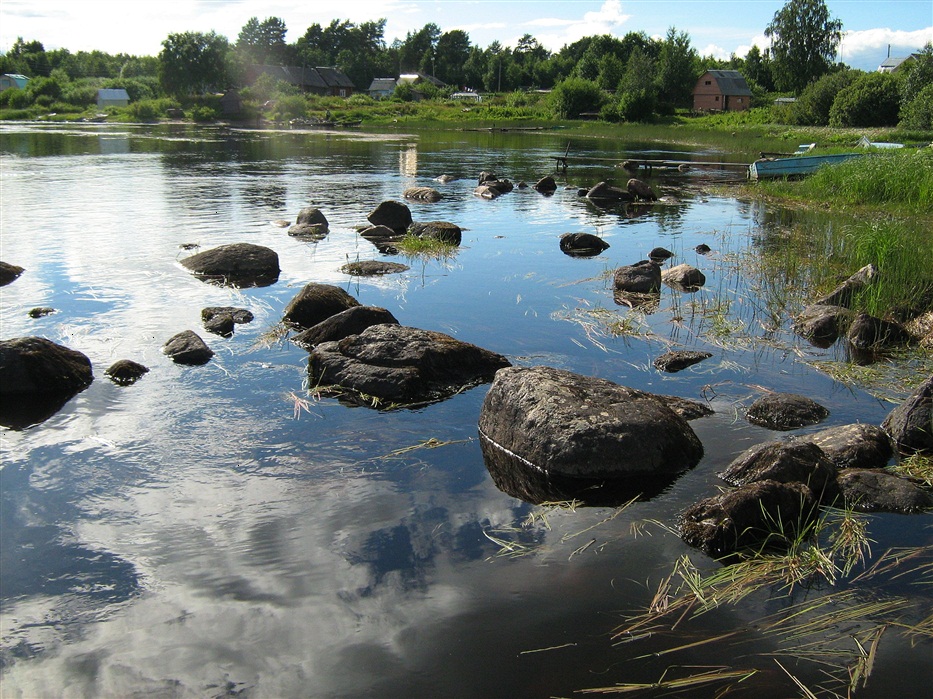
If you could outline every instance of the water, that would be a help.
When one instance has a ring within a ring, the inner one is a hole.
[[[892,405],[836,383],[804,362],[833,355],[800,343],[787,332],[786,311],[753,292],[762,279],[742,261],[794,216],[713,192],[712,183],[735,178],[734,170],[661,173],[649,180],[669,201],[644,212],[597,209],[576,191],[607,178],[625,183],[614,163],[631,156],[714,162],[744,160],[742,155],[571,137],[571,168],[552,197],[525,188],[489,202],[471,194],[481,169],[530,183],[550,171],[569,141],[561,132],[409,134],[258,132],[183,127],[3,125],[1,133],[2,259],[27,270],[1,292],[2,338],[37,334],[81,351],[92,360],[96,381],[45,422],[2,432],[0,589],[3,697],[432,697],[549,697],[622,682],[655,682],[670,665],[726,665],[759,669],[735,694],[785,697],[797,691],[768,655],[781,644],[749,633],[745,645],[711,644],[669,656],[639,657],[741,626],[823,589],[783,597],[766,595],[707,615],[678,634],[619,647],[610,636],[625,612],[642,610],[680,555],[688,554],[708,571],[716,566],[656,524],[635,537],[631,525],[651,519],[674,525],[678,512],[720,486],[716,473],[744,448],[776,435],[745,422],[740,411],[765,389],[806,393],[833,411],[825,425],[881,421]],[[527,523],[539,509],[497,491],[484,467],[476,427],[485,385],[419,410],[373,411],[306,394],[307,353],[289,342],[266,339],[290,299],[309,281],[339,285],[364,304],[386,307],[404,324],[443,332],[506,355],[516,365],[548,364],[651,391],[710,401],[717,413],[692,423],[707,452],[701,463],[660,496],[619,513],[609,508],[558,509]],[[446,197],[438,204],[409,204],[415,220],[449,220],[466,229],[459,252],[445,260],[406,260],[409,272],[378,278],[351,278],[339,270],[348,260],[385,258],[356,232],[375,205],[415,185],[436,186]],[[694,296],[665,289],[659,308],[644,316],[614,303],[608,271],[644,258],[657,245],[705,271],[708,285]],[[273,286],[238,290],[203,284],[178,264],[191,243],[203,248],[248,241],[276,249],[283,273]],[[929,689],[929,643],[916,645],[889,631],[864,696],[919,696]],[[877,516],[869,522],[876,549],[928,543],[929,519]],[[176,366],[159,352],[166,339],[187,328],[200,333],[217,354],[205,367]],[[321,243],[300,242],[275,223],[312,204],[326,213],[332,231]],[[215,304],[249,308],[256,318],[226,339],[202,331],[199,310]],[[711,350],[713,358],[679,374],[661,375],[650,362],[670,347]],[[559,236],[568,232],[597,232],[612,246],[597,258],[571,258],[558,251]],[[116,387],[102,373],[120,357],[142,362],[152,370],[134,386]],[[819,683],[819,667],[785,660],[799,678]],[[930,601],[911,585],[877,594],[902,594],[928,610]],[[628,319],[636,332],[614,337],[606,323]],[[509,542],[527,555],[507,556],[494,540]],[[57,313],[34,320],[28,310],[50,305]],[[461,178],[443,186],[432,181],[443,173]],[[714,249],[707,257],[692,250],[702,242]],[[718,317],[727,331],[711,335]]]

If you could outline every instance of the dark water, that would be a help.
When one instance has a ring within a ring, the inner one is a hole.
[[[707,615],[677,633],[619,647],[610,637],[625,613],[645,608],[661,580],[685,553],[707,571],[716,566],[655,523],[635,536],[632,525],[649,520],[673,524],[682,508],[716,491],[717,472],[744,448],[776,435],[747,423],[741,412],[763,389],[806,393],[832,410],[826,425],[881,421],[892,405],[833,381],[804,362],[832,355],[794,340],[787,332],[787,309],[761,289],[776,280],[746,262],[795,216],[712,192],[712,183],[734,178],[734,170],[659,173],[649,181],[669,200],[646,211],[596,209],[575,190],[609,178],[625,183],[614,163],[630,154],[677,160],[748,161],[745,155],[571,138],[571,168],[552,197],[525,188],[491,202],[472,196],[481,169],[530,182],[549,172],[569,141],[561,132],[406,134],[261,132],[159,127],[17,127],[1,130],[2,249],[1,259],[27,269],[2,295],[2,338],[37,334],[81,351],[93,361],[96,381],[47,420],[23,430],[3,429],[0,515],[1,695],[12,697],[551,697],[622,682],[654,682],[671,666],[728,666],[760,670],[735,690],[735,696],[788,697],[798,691],[769,654],[782,651],[772,638],[706,645],[663,657],[650,654],[754,623],[756,618],[832,588],[760,596]],[[496,490],[483,462],[475,428],[486,386],[417,410],[377,412],[307,395],[307,353],[289,342],[267,339],[289,300],[309,281],[339,285],[364,304],[386,307],[404,324],[444,332],[508,356],[517,365],[546,364],[656,392],[709,401],[716,415],[693,422],[707,456],[663,494],[619,513],[609,507],[543,510]],[[446,197],[437,204],[410,204],[415,220],[449,220],[466,229],[459,253],[445,260],[405,260],[411,271],[381,278],[351,278],[339,270],[348,260],[385,258],[356,232],[376,204],[416,185],[436,186]],[[708,285],[692,296],[665,288],[658,308],[640,314],[614,302],[607,272],[642,259],[657,245],[705,272]],[[177,263],[192,242],[205,249],[234,241],[266,245],[279,253],[282,277],[270,287],[237,290],[202,284]],[[880,646],[873,677],[859,697],[930,696],[930,649],[891,630]],[[876,551],[929,541],[929,518],[874,517],[869,521]],[[205,367],[180,367],[159,352],[167,338],[187,328],[200,333],[217,354]],[[246,307],[256,318],[226,339],[202,331],[199,310],[212,304]],[[301,242],[275,224],[311,204],[326,213],[332,232],[320,243]],[[571,258],[558,251],[558,238],[565,232],[597,232],[612,246],[597,258]],[[650,363],[670,347],[712,351],[712,359],[678,374],[660,374]],[[116,387],[102,373],[120,357],[140,361],[152,370],[134,386]],[[822,681],[821,667],[780,656],[796,676],[813,685]],[[612,321],[629,322],[632,333],[617,337],[606,329]],[[915,585],[895,591],[930,607]],[[35,320],[27,313],[39,305],[58,312]],[[444,186],[431,181],[444,173],[462,178]],[[688,696],[713,696],[716,688],[702,687]],[[703,242],[714,250],[705,257],[693,252]],[[525,555],[506,555],[499,541]]]

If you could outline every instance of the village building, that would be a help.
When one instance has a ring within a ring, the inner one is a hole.
[[[700,77],[693,90],[693,106],[695,111],[742,111],[750,108],[752,94],[744,77],[736,70],[709,70]]]
[[[130,99],[127,91],[121,88],[117,89],[99,89],[97,93],[96,103],[98,108],[101,109],[108,107],[126,107],[129,103]]]
[[[276,80],[283,81],[300,89],[305,92],[326,96],[348,97],[352,95],[355,89],[355,85],[345,73],[334,67],[322,67],[312,68],[297,66],[286,66],[254,65],[247,70],[247,83],[252,84],[262,75],[267,75]]]
[[[0,76],[0,91],[12,88],[25,89],[26,86],[29,80],[26,76],[19,74],[4,74]]]

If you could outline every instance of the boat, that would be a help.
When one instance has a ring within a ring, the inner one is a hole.
[[[804,176],[811,174],[823,165],[832,165],[865,155],[865,153],[852,152],[820,155],[804,155],[781,158],[762,158],[749,165],[748,172],[748,178],[754,180]]]

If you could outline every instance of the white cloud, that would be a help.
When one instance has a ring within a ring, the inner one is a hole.
[[[580,20],[549,18],[542,18],[527,22],[524,26],[533,27],[561,27],[562,31],[537,35],[536,37],[541,44],[551,51],[557,51],[565,45],[572,43],[588,36],[596,36],[606,34],[618,35],[632,15],[623,14],[620,0],[605,0],[599,10],[585,13]]]

